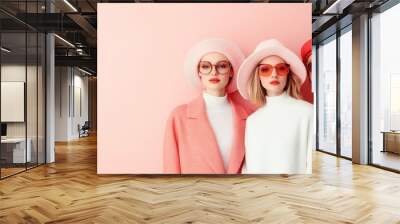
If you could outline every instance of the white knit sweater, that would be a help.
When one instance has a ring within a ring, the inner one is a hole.
[[[224,164],[225,168],[228,168],[233,138],[233,110],[231,105],[228,101],[226,95],[222,97],[215,96],[208,94],[204,91],[203,96],[205,102],[208,119],[210,123],[217,141]]]
[[[285,91],[282,95],[271,97],[267,97],[267,103],[250,116],[248,118],[246,124],[245,139],[246,157],[244,173],[255,174],[310,174],[312,169],[313,125],[313,109],[312,105],[302,100],[298,100],[289,96]]]

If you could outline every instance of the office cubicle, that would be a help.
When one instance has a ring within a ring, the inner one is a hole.
[[[16,19],[25,13],[38,13],[41,9],[42,1],[36,1],[32,2],[22,1],[15,5],[5,5],[6,3],[0,3],[0,6],[14,7],[18,7],[19,13],[15,17],[5,11],[0,11],[0,43],[1,47],[0,66],[0,91],[1,110],[0,117],[2,134],[0,148],[0,178],[2,179],[15,174],[37,166],[45,162],[45,56],[45,34],[27,24]]]

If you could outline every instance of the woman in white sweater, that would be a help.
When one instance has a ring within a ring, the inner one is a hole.
[[[313,110],[312,105],[300,99],[300,87],[306,76],[306,70],[300,59],[291,51],[275,39],[262,41],[254,51],[242,64],[238,73],[238,88],[243,97],[256,103],[261,106],[256,112],[249,116],[246,122],[245,139],[245,164],[244,173],[255,174],[310,174],[312,169],[312,154]]]

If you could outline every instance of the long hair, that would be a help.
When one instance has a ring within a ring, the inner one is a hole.
[[[259,69],[255,68],[252,73],[252,74],[249,79],[247,84],[248,88],[248,93],[252,102],[259,106],[263,106],[267,103],[266,100],[267,92],[265,88],[263,87],[260,79],[258,74],[258,70]],[[286,91],[288,95],[296,99],[300,99],[302,98],[300,92],[300,80],[297,75],[296,75],[290,70],[289,75],[288,73],[286,85],[283,90]]]

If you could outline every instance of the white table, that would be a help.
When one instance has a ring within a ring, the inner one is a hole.
[[[1,143],[3,148],[4,146],[8,147],[13,145],[13,158],[12,162],[15,163],[20,163],[31,162],[31,148],[32,142],[30,138],[26,138],[27,145],[26,152],[25,149],[25,138],[8,138],[4,139],[1,139]]]

